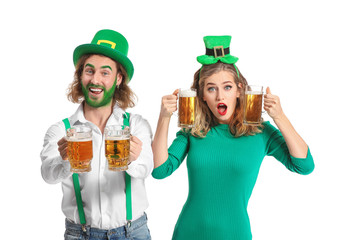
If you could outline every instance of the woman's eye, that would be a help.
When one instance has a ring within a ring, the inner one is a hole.
[[[210,87],[209,86],[208,91],[212,92],[216,90],[215,89],[214,87]]]
[[[226,87],[225,85],[225,90],[229,90],[233,87],[229,85],[228,85]]]

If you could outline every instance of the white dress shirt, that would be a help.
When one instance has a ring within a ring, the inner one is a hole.
[[[104,135],[97,126],[85,119],[83,109],[83,104],[80,104],[79,108],[69,119],[71,126],[79,124],[84,124],[92,128],[93,150],[93,158],[91,162],[91,172],[79,174],[79,179],[83,203],[87,224],[93,227],[103,229],[110,229],[122,226],[127,223],[126,216],[125,173],[109,171],[107,161],[105,157],[105,142]],[[62,209],[67,219],[80,224],[78,212],[69,161],[63,160],[59,154],[57,142],[66,134],[65,126],[61,118],[61,121],[53,125],[48,129],[44,139],[44,143],[41,155],[42,165],[41,170],[43,179],[48,183],[53,184],[61,182],[63,193]],[[132,203],[132,215],[134,220],[142,216],[148,205],[144,180],[153,171],[153,156],[151,147],[152,135],[151,129],[149,123],[139,115],[130,114],[130,126],[131,134],[142,141],[142,150],[139,157],[129,165],[127,172],[131,177]],[[108,120],[107,125],[123,124],[123,118],[124,110],[117,106],[115,106],[111,115]]]

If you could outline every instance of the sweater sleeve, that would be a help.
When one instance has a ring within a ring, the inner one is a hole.
[[[162,179],[167,177],[171,175],[181,164],[184,160],[188,152],[189,146],[189,134],[185,132],[181,131],[179,131],[176,135],[175,139],[172,143],[168,150],[168,159],[161,165],[153,170],[152,175],[154,178],[158,179]]]
[[[266,138],[266,155],[275,157],[279,161],[288,169],[293,172],[295,172],[304,175],[310,174],[314,169],[314,162],[309,147],[306,158],[295,158],[290,154],[284,138],[283,137],[280,131],[273,126],[269,122],[265,122],[264,125],[265,126],[264,131]]]

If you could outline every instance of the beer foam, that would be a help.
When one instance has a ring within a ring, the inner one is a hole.
[[[71,137],[66,137],[66,140],[70,142],[81,142],[92,141],[92,138],[85,138]]]
[[[245,94],[248,95],[262,95],[262,92],[258,91],[246,91]]]
[[[131,139],[127,136],[108,136],[104,139],[107,140],[113,141],[120,140],[126,140]]]
[[[188,90],[184,90],[180,92],[179,91],[179,96],[182,97],[196,97],[196,92],[189,89]]]

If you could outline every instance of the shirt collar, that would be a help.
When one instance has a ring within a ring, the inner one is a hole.
[[[123,124],[123,117],[125,113],[125,111],[117,105],[119,104],[117,102],[113,108],[113,111],[107,122],[107,125],[117,124],[115,123],[117,120],[118,124]]]
[[[107,122],[107,125],[119,124],[123,124],[123,117],[125,113],[125,111],[117,105],[119,104],[117,102],[113,108],[113,111],[109,118]],[[90,122],[89,121],[85,119],[84,115],[83,106],[84,103],[82,102],[79,106],[76,112],[69,118],[71,125],[85,124]]]

